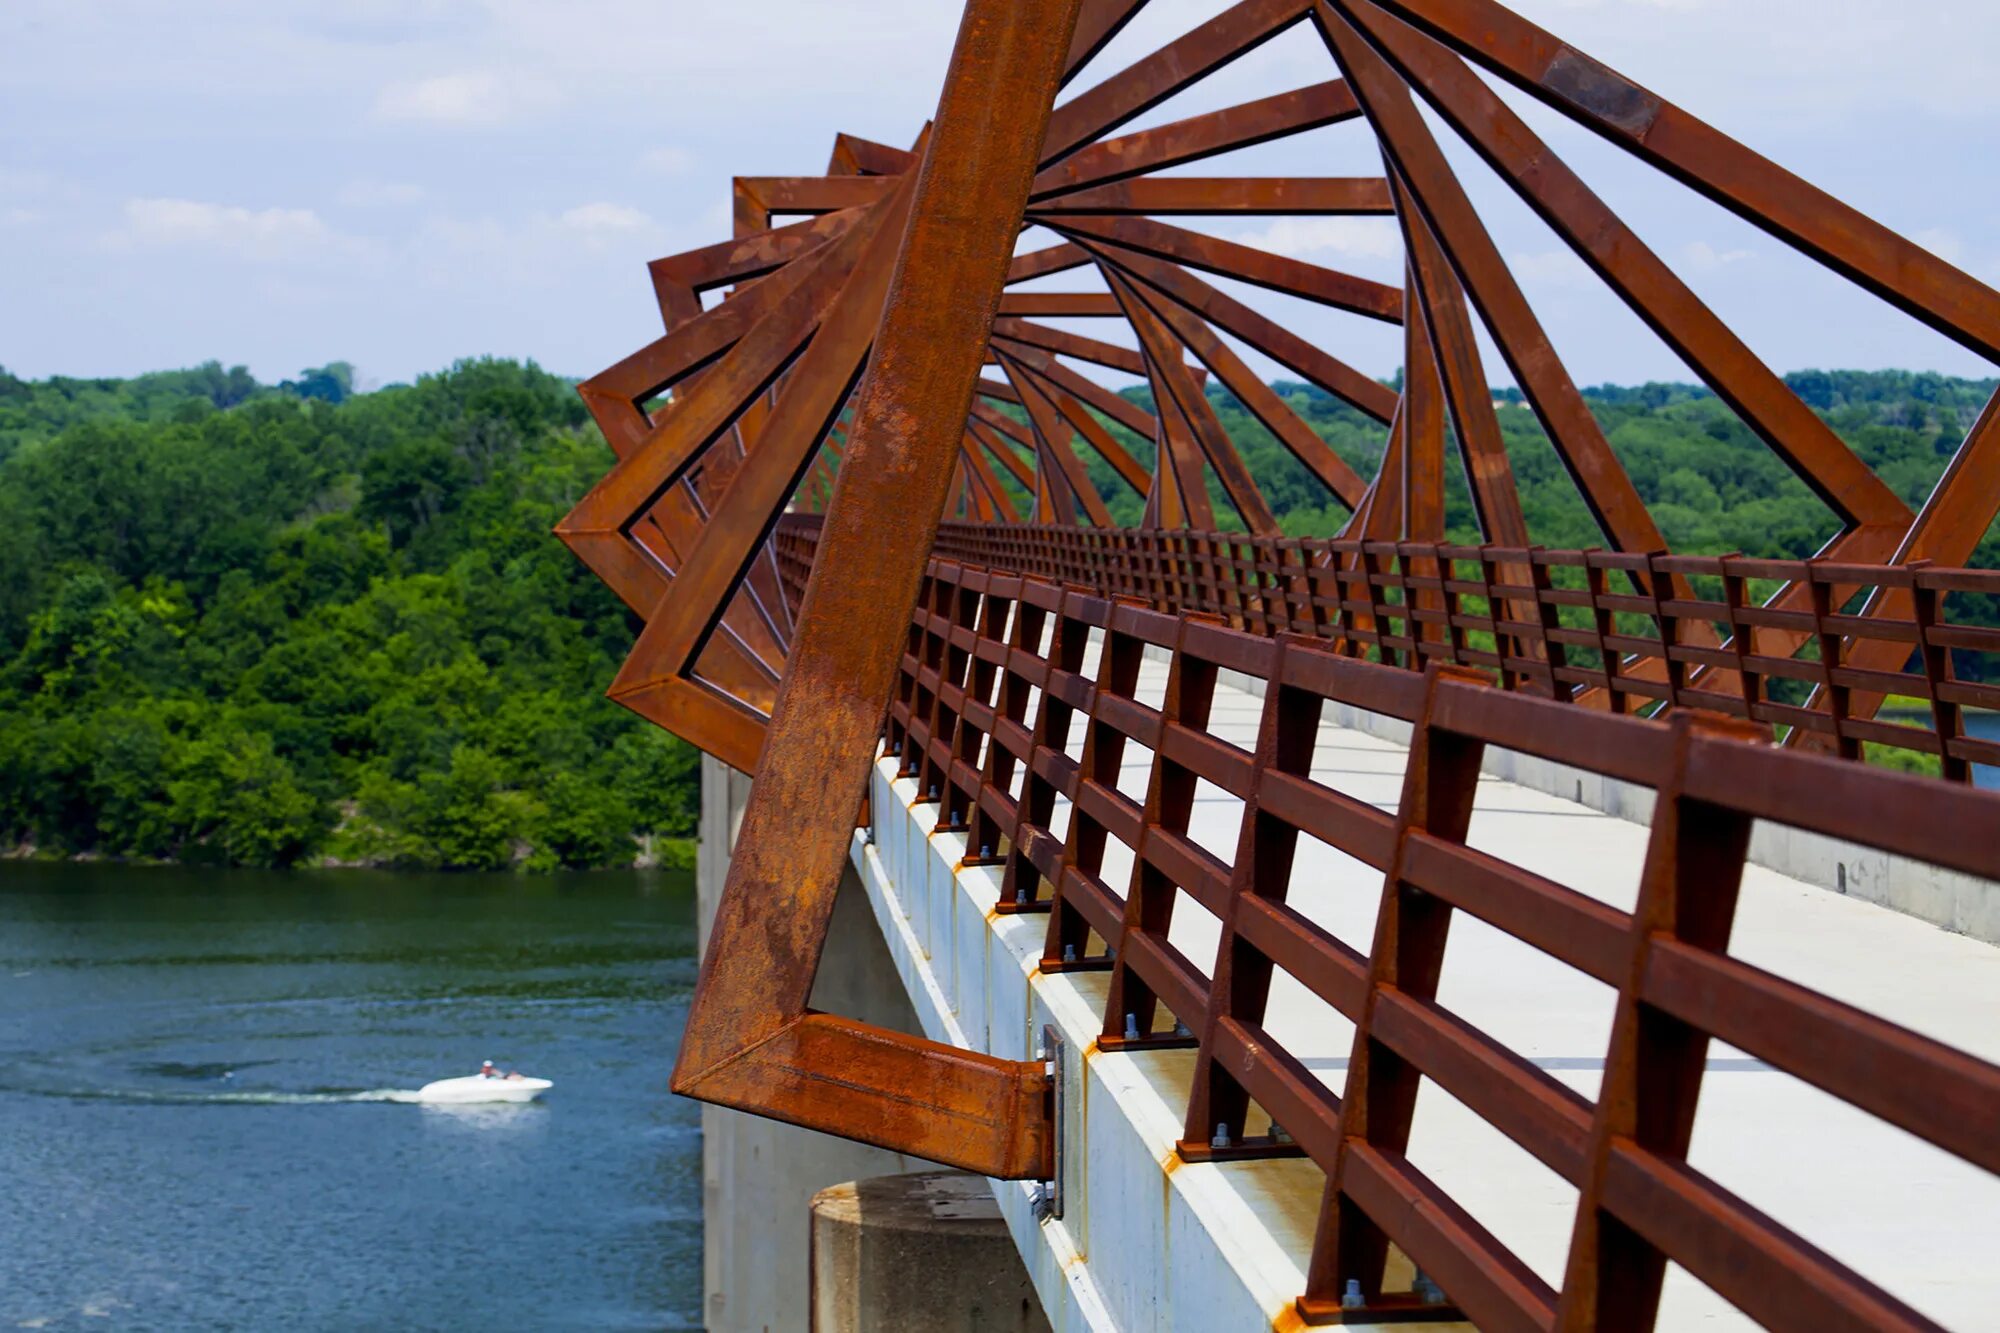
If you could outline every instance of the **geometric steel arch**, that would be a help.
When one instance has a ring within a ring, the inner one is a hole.
[[[1202,392],[1212,375],[1352,514],[1346,536],[1441,540],[1448,447],[1456,448],[1483,540],[1505,548],[1531,545],[1474,332],[1489,332],[1612,550],[1646,553],[1668,547],[1416,106],[1426,102],[1822,501],[1837,520],[1821,556],[1848,563],[1965,562],[2000,505],[2000,422],[1989,404],[1920,514],[1912,511],[1480,78],[1475,66],[1497,76],[1979,354],[2000,360],[2000,295],[1916,244],[1878,225],[1491,0],[1245,0],[1054,108],[1019,226],[1046,229],[1059,243],[1013,258],[1008,285],[1084,268],[1098,274],[1103,291],[1016,290],[1003,296],[953,467],[949,505],[964,519],[1110,524],[1081,456],[1094,452],[1145,501],[1144,526],[1276,533],[1272,510]],[[650,265],[666,335],[580,388],[621,462],[558,531],[649,624],[611,691],[621,702],[743,768],[752,767],[792,629],[765,535],[803,483],[806,504],[824,505],[847,440],[841,423],[868,357],[921,154],[840,134],[824,176],[737,178],[734,238]],[[1186,216],[1395,216],[1405,246],[1407,279],[1400,289],[1216,237],[1185,225]],[[1124,125],[1282,32],[1305,22],[1324,40],[1334,78],[1132,133]],[[1215,285],[1217,276],[1404,329],[1406,380],[1397,394]],[[1347,122],[1378,141],[1383,175],[1367,179],[1177,174],[1248,147]],[[1240,343],[1387,426],[1388,445],[1376,477],[1362,478],[1242,361]],[[1142,6],[1133,0],[1087,2],[1067,80]],[[715,508],[734,489],[726,560],[694,559]],[[1092,372],[1109,369],[1145,379],[1155,411],[1108,391]],[[1049,325],[1050,318],[1113,320],[1122,342]],[[1770,629],[1758,651],[1789,657],[1804,639]],[[1115,423],[1155,445],[1151,469],[1117,438]],[[1786,587],[1774,605],[1801,610],[1808,590]],[[727,288],[729,298],[704,310],[702,294]]]
[[[804,463],[768,490],[768,464],[798,410],[816,415],[838,409],[860,368],[845,361],[848,349],[875,340],[871,366],[855,400],[847,471],[823,530],[825,563],[842,577],[810,580],[800,608],[801,623],[772,710],[767,751],[756,773],[693,999],[673,1082],[674,1091],[1006,1178],[1047,1176],[1053,1155],[1050,1096],[1041,1062],[999,1058],[813,1011],[809,1001],[868,770],[945,494],[949,459],[968,408],[1044,126],[1077,16],[1078,0],[974,0],[967,8],[922,168],[897,179],[854,275],[827,307],[819,336],[800,353],[763,433],[680,571],[675,591],[710,580],[732,560],[735,576],[764,532],[737,524],[733,511],[747,494],[768,528]],[[899,250],[893,266],[864,263],[875,246]],[[726,359],[703,382],[704,389],[729,369]],[[886,491],[852,478],[892,481]]]
[[[1480,358],[1480,328],[1499,350],[1611,549],[1647,554],[1667,545],[1420,112],[1420,101],[1474,150],[1825,503],[1837,521],[1822,555],[1854,564],[1965,561],[2000,507],[2000,411],[1988,404],[1923,509],[1914,514],[1491,89],[1477,71],[1495,75],[1970,349],[2000,362],[2000,294],[1490,0],[1243,0],[1138,61],[1051,105],[1144,0],[969,0],[936,122],[907,150],[840,135],[823,176],[738,178],[733,238],[650,265],[665,334],[580,387],[618,462],[557,531],[645,622],[611,696],[736,767],[759,774],[696,995],[677,1090],[1007,1177],[1041,1174],[1048,1147],[1038,1065],[995,1060],[812,1013],[805,1004],[868,764],[940,515],[1103,525],[1111,521],[1078,451],[1094,452],[1144,500],[1146,526],[1276,532],[1269,504],[1206,399],[1205,380],[1222,383],[1350,514],[1348,536],[1441,540],[1448,447],[1456,449],[1483,538],[1502,549],[1531,544]],[[1400,288],[1209,236],[1172,220],[1189,216],[1394,216],[1405,248]],[[1122,132],[1134,119],[1263,43],[1305,23],[1327,48],[1329,79],[1150,129]],[[1379,385],[1210,281],[1217,276],[1402,329],[1406,372],[1400,392]],[[1178,169],[1331,124],[1373,133],[1384,165],[1373,178],[1187,176]],[[1361,477],[1251,372],[1235,345],[1250,347],[1385,425],[1388,443],[1375,477]],[[800,499],[827,510],[818,563],[794,621],[768,540],[782,512]],[[1090,367],[1143,377],[1152,411],[1104,389]],[[1053,293],[1020,285],[1088,266],[1104,290]],[[1046,320],[1111,320],[1125,341],[1083,336]],[[1788,657],[1804,637],[1760,629],[1757,650]],[[1861,642],[1848,664],[1865,669],[1897,645]],[[1013,254],[1028,227],[1053,232],[1056,245]],[[1118,440],[1116,425],[1152,443],[1152,467]],[[1795,610],[1810,590],[1787,586],[1773,602]]]

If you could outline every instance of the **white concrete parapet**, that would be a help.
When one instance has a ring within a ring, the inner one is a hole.
[[[996,914],[1001,869],[966,865],[964,835],[932,831],[938,810],[885,759],[872,774],[873,838],[857,832],[851,855],[894,964],[927,1036],[1014,1059],[1031,1057],[1046,1022],[1065,1040],[1065,1217],[1038,1224],[1026,1183],[993,1187],[1055,1329],[1209,1330],[1301,1327],[1293,1302],[1303,1291],[1324,1176],[1309,1160],[1187,1164],[1176,1155],[1195,1057],[1191,1050],[1099,1051],[1109,973],[1040,973],[1047,916]],[[1691,1163],[1947,1326],[1976,1326],[2000,1305],[2000,1272],[1988,1262],[2000,1207],[2000,1181],[1718,1042],[1709,1061]],[[1746,872],[1732,954],[1985,1059],[2000,1059],[2000,949],[1758,867]],[[1471,917],[1454,924],[1441,1000],[1586,1098],[1595,1098],[1612,1015],[1609,989]],[[1560,1283],[1577,1192],[1456,1101],[1427,1095],[1418,1102],[1412,1157],[1550,1284]],[[1612,815],[1530,781],[1481,780],[1472,843],[1628,912],[1646,842],[1650,800]],[[1328,706],[1313,775],[1383,809],[1395,807],[1405,755],[1369,718]],[[1301,849],[1291,901],[1356,948],[1366,949],[1382,875],[1330,848]],[[1353,1029],[1333,1011],[1274,997],[1266,1027],[1320,1079],[1342,1086]],[[1747,1326],[1744,1316],[1676,1268],[1667,1283],[1661,1328]],[[1242,747],[1253,737],[1260,706],[1231,681],[1218,690],[1209,729]],[[1213,848],[1233,846],[1241,802],[1197,797],[1192,840]],[[1206,971],[1213,959],[1217,922],[1200,911],[1175,914],[1174,945]],[[1103,880],[1122,886],[1131,853],[1111,838]],[[1128,755],[1124,779],[1145,779],[1146,755]],[[1165,667],[1149,661],[1142,688],[1159,688]],[[1644,794],[1598,791],[1606,805]]]
[[[877,841],[857,832],[852,856],[924,1031],[935,1039],[1020,1060],[1032,1056],[1044,1024],[1054,1024],[1065,1040],[1066,1204],[1063,1219],[1040,1224],[1032,1212],[1030,1184],[994,1181],[995,1192],[1056,1331],[1302,1329],[1293,1301],[1304,1291],[1322,1173],[1303,1159],[1217,1164],[1183,1163],[1175,1154],[1192,1073],[1193,1051],[1122,1053],[1096,1049],[1110,974],[1096,971],[1045,976],[1038,971],[1047,916],[995,914],[1002,873],[997,867],[959,867],[967,852],[963,834],[930,834],[909,810],[919,791],[885,759],[870,783]],[[1398,1330],[1462,1330],[1461,1323],[1402,1323]]]

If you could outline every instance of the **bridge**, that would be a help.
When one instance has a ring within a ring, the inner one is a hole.
[[[1990,403],[1914,510],[1719,319],[1493,88],[1534,99],[1968,349],[2000,360],[2000,294],[1491,0],[1244,0],[1078,92],[1067,91],[1141,6],[1133,0],[969,0],[936,116],[907,149],[839,135],[825,175],[737,179],[734,238],[651,265],[664,336],[580,387],[618,461],[557,532],[645,623],[611,696],[704,749],[726,824],[732,771],[748,775],[673,1088],[712,1104],[986,1176],[1040,1304],[1057,1327],[1210,1329],[1350,1322],[1614,1330],[1734,1320],[1794,1329],[1978,1327],[2000,1296],[1990,1260],[2000,1184],[2000,798],[1970,783],[2000,746],[1967,730],[1967,710],[2000,708],[2000,573],[1963,568],[2000,510],[2000,415]],[[1825,546],[1808,562],[1672,553],[1445,156],[1434,123],[1468,145],[1826,506]],[[1406,281],[1389,286],[1162,221],[1187,215],[1393,217]],[[1604,538],[1590,551],[1536,545],[1481,361],[1485,332]],[[1283,33],[1321,43],[1332,79],[1179,120],[1124,127]],[[1225,390],[1350,517],[1338,539],[1289,540],[1209,390]],[[1190,176],[1189,165],[1336,125],[1374,138],[1380,177]],[[1244,287],[1399,329],[1405,373],[1392,390],[1293,333]],[[833,1012],[847,950],[831,946],[843,884],[865,899],[911,1021]],[[1326,444],[1238,346],[1349,405],[1384,432],[1372,478]],[[1447,539],[1447,459],[1457,454],[1479,540]],[[1085,456],[1142,505],[1138,525],[1119,527]],[[1934,778],[1868,762],[1917,755]]]

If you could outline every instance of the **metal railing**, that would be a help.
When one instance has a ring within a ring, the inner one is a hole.
[[[1483,1329],[1650,1328],[1670,1260],[1767,1326],[1802,1329],[1933,1327],[1923,1316],[1688,1164],[1709,1043],[1718,1040],[1989,1172],[2000,1173],[2000,1068],[1733,957],[1728,949],[1750,832],[1758,819],[1813,831],[1975,876],[2000,877],[2000,830],[2000,796],[1761,743],[1755,726],[1686,707],[1665,723],[1504,689],[1434,653],[1421,673],[1356,658],[1334,636],[1297,634],[1270,620],[1243,627],[1147,607],[1089,588],[934,558],[924,583],[887,724],[887,751],[983,862],[1005,865],[997,911],[1050,913],[1041,970],[1110,972],[1100,1046],[1110,1049],[1196,1048],[1181,1156],[1194,1161],[1304,1154],[1327,1173],[1302,1313],[1307,1319],[1465,1316]],[[1491,745],[1652,788],[1657,800],[1635,908],[1627,912],[1466,844],[1483,752]],[[1437,1001],[1448,922],[1464,911],[1616,991],[1616,1015],[1594,1103]],[[1562,1286],[1548,1284],[1407,1156],[1418,1084],[1428,1078],[1580,1191]],[[1399,804],[1387,812],[1313,777],[1321,717],[1334,704],[1405,720],[1414,728]],[[1383,872],[1373,945],[1364,955],[1285,900],[1302,834]],[[1356,1026],[1344,1090],[1323,1083],[1264,1026],[1274,975],[1287,975]],[[1264,682],[1263,712],[1253,749],[1228,742],[1210,723],[1222,672]],[[1205,781],[1243,805],[1233,854],[1222,857],[1189,837],[1194,791]],[[1192,900],[1222,923],[1213,958],[1188,958],[1168,938],[1176,906]],[[1305,571],[1267,569],[1263,546],[1231,587],[1312,588]],[[1391,1244],[1443,1290],[1384,1290]],[[1164,694],[1150,704],[1137,686],[1148,651],[1170,655]],[[1150,757],[1143,800],[1118,789],[1127,748]],[[1278,614],[1349,614],[1332,584]],[[1122,894],[1104,873],[1111,839],[1129,849],[1134,870]],[[784,536],[796,558],[811,536],[796,524]],[[1420,634],[1393,649],[1422,655]],[[1253,1101],[1274,1126],[1252,1125]]]
[[[1527,548],[1253,537],[1205,532],[946,523],[933,550],[940,557],[1074,585],[1174,614],[1207,615],[1257,635],[1292,633],[1323,639],[1343,654],[1418,669],[1435,662],[1477,670],[1511,689],[1623,712],[1695,707],[1772,726],[1792,743],[1860,759],[1869,747],[1935,757],[1942,776],[1968,782],[1975,764],[2000,765],[2000,741],[1968,734],[1966,711],[2000,709],[2000,682],[2000,667],[2000,628],[1966,622],[1973,597],[2000,610],[2000,571]],[[780,560],[795,599],[809,570],[818,517],[789,514],[779,528]]]

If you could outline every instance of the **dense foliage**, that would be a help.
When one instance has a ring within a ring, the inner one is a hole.
[[[1695,554],[1739,552],[1774,558],[1806,558],[1839,530],[1834,514],[1723,403],[1707,390],[1677,383],[1633,387],[1604,386],[1584,391],[1611,444],[1674,551]],[[1931,373],[1805,371],[1787,377],[1794,388],[1913,509],[1920,507],[1999,381],[1968,381]],[[1514,388],[1493,395],[1531,533],[1547,547],[1587,548],[1604,541],[1537,421]],[[1332,536],[1346,520],[1346,512],[1232,396],[1212,386],[1211,400],[1289,536]],[[1387,436],[1382,426],[1314,386],[1280,381],[1274,388],[1365,477],[1375,474]],[[1136,523],[1144,502],[1091,452],[1086,466],[1116,520]],[[1446,468],[1448,537],[1458,542],[1479,540],[1462,472],[1454,463]],[[1990,533],[1974,565],[2000,566],[2000,540]],[[1153,447],[1120,427],[1113,430],[1150,467]],[[1210,478],[1218,525],[1235,522],[1226,497]],[[1136,389],[1129,396],[1151,407],[1150,394]]]
[[[310,372],[274,391],[217,366],[126,381],[0,379],[0,566],[0,836],[50,850],[278,866],[317,858],[412,866],[629,865],[645,839],[682,839],[694,832],[695,753],[601,697],[636,630],[623,608],[548,533],[611,459],[567,383],[532,366],[479,360],[406,386],[353,397],[345,365]]]
[[[337,362],[271,388],[217,364],[125,380],[17,380],[0,370],[0,838],[42,850],[267,865],[326,859],[412,866],[625,865],[647,845],[683,854],[698,802],[693,751],[601,697],[637,630],[630,616],[548,533],[611,460],[567,383],[530,365],[476,360],[410,385],[355,395],[350,368]],[[1808,556],[1835,530],[1827,509],[1710,393],[1680,385],[1593,389],[1587,396],[1659,523],[1677,550]],[[1920,504],[1994,385],[1912,373],[1806,372],[1791,382],[1912,506]],[[1601,540],[1532,415],[1511,390],[1495,393],[1532,531],[1552,547]],[[1329,536],[1346,516],[1236,401],[1213,389],[1216,406],[1289,533]],[[1315,389],[1283,382],[1277,388],[1344,457],[1371,474],[1384,446],[1381,427]],[[1093,454],[1087,462],[1116,519],[1136,522],[1141,501]],[[1452,535],[1475,539],[1461,475],[1448,470]],[[2000,566],[2000,542],[1989,536],[1973,563]],[[1125,433],[1126,444],[1150,464],[1152,446]]]

